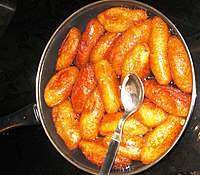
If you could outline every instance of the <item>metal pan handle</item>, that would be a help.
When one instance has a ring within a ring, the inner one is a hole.
[[[37,108],[36,104],[30,104],[19,110],[14,113],[5,116],[1,116],[0,119],[0,133],[15,128],[24,126],[39,125],[40,123],[39,116],[37,110]]]

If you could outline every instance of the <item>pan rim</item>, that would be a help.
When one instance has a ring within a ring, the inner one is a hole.
[[[88,167],[84,167],[83,164],[79,165],[72,159],[71,158],[66,156],[58,146],[55,142],[51,136],[49,129],[48,129],[44,120],[41,99],[43,94],[41,94],[41,78],[44,67],[44,63],[46,58],[46,54],[51,44],[56,37],[58,32],[64,27],[71,18],[79,14],[79,13],[83,13],[86,9],[97,6],[97,5],[105,3],[118,3],[122,2],[123,3],[127,2],[132,3],[133,6],[138,6],[145,9],[152,11],[156,14],[158,15],[174,29],[176,34],[180,37],[187,51],[188,55],[190,59],[190,63],[192,68],[193,81],[192,98],[191,104],[188,116],[184,125],[181,131],[171,147],[161,156],[155,161],[147,165],[143,168],[130,172],[125,172],[126,175],[127,174],[135,174],[143,171],[146,170],[154,165],[166,156],[173,148],[183,134],[183,133],[188,125],[188,123],[192,115],[192,113],[194,109],[195,104],[197,95],[196,88],[196,79],[195,74],[194,67],[191,54],[187,45],[183,37],[179,31],[173,23],[163,14],[159,11],[152,7],[147,4],[138,1],[130,0],[101,0],[93,3],[91,3],[81,8],[73,13],[63,21],[60,25],[55,31],[49,40],[42,54],[39,64],[36,77],[36,103],[39,115],[39,117],[45,132],[47,136],[53,145],[56,149],[65,159],[78,168],[87,172],[88,172],[92,174],[97,173],[99,172],[92,170],[94,169],[88,169]],[[121,173],[112,173],[115,174],[124,174],[125,173],[120,172]]]

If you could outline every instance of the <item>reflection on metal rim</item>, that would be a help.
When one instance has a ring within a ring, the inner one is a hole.
[[[63,148],[63,144],[56,140],[56,133],[53,133],[52,129],[46,121],[50,121],[49,116],[45,116],[46,111],[44,109],[43,95],[44,85],[42,85],[42,78],[48,75],[44,75],[44,70],[50,74],[53,68],[47,67],[48,57],[50,50],[54,50],[55,53],[55,48],[53,47],[61,35],[61,34],[66,27],[70,27],[74,24],[72,21],[82,17],[84,13],[87,13],[87,17],[90,18],[96,14],[98,10],[102,11],[110,7],[115,6],[123,6],[133,8],[140,8],[147,11],[147,13],[153,16],[157,15],[161,17],[168,25],[171,30],[181,39],[186,49],[189,56],[192,69],[193,79],[193,84],[192,99],[189,113],[185,124],[181,132],[178,137],[168,151],[158,159],[150,164],[144,165],[141,163],[135,162],[135,164],[131,166],[129,170],[122,172],[111,172],[114,174],[135,174],[143,171],[147,169],[155,164],[159,161],[172,149],[183,133],[192,114],[196,98],[196,81],[195,77],[194,68],[191,55],[185,41],[180,33],[173,23],[165,16],[157,10],[150,6],[146,4],[137,1],[123,0],[106,0],[102,1],[98,1],[94,3],[88,5],[84,7],[77,11],[65,20],[57,29],[50,39],[42,55],[38,69],[36,81],[36,99],[41,122],[48,137],[54,146],[63,157],[77,167],[83,170],[93,174],[98,173],[99,167],[92,166],[88,166],[87,160],[82,160],[82,162],[78,162],[75,157],[76,153],[64,152],[65,148]],[[83,24],[77,24],[82,27]],[[55,59],[57,58],[52,58]]]

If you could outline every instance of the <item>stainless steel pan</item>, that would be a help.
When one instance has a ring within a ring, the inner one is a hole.
[[[195,102],[196,98],[196,83],[193,62],[191,57],[190,52],[182,36],[174,24],[165,16],[160,12],[146,4],[140,2],[128,0],[112,0],[108,1],[99,1],[88,5],[82,8],[74,13],[63,22],[54,33],[47,44],[40,61],[37,73],[36,82],[36,104],[31,104],[19,111],[13,114],[0,118],[0,131],[3,132],[9,129],[20,126],[35,125],[41,123],[47,136],[53,145],[57,150],[66,160],[70,162],[77,167],[83,170],[92,174],[98,174],[100,167],[93,164],[86,159],[79,149],[72,151],[69,150],[64,143],[57,133],[52,119],[51,113],[51,109],[45,104],[43,96],[45,87],[47,83],[52,76],[55,72],[55,67],[58,51],[59,48],[65,36],[71,27],[75,26],[76,27],[83,31],[87,22],[93,17],[108,8],[116,6],[121,6],[131,8],[137,8],[141,9],[146,10],[149,16],[152,17],[156,15],[161,17],[168,25],[172,33],[178,36],[182,41],[188,53],[190,59],[191,67],[192,65],[193,83],[192,98],[190,110],[185,124],[181,132],[175,142],[165,154],[157,160],[151,164],[145,165],[140,162],[135,161],[127,170],[121,171],[112,170],[112,174],[135,174],[145,170],[152,166],[162,159],[174,146],[177,143],[184,131],[187,126],[187,124],[191,117]]]

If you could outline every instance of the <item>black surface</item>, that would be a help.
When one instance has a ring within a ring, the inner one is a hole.
[[[35,103],[35,80],[38,64],[44,48],[50,37],[63,20],[82,6],[95,1],[61,0],[57,1],[51,0],[10,0],[9,2],[16,3],[16,11],[8,26],[4,27],[4,32],[0,40],[0,116],[6,115],[15,111],[30,103]],[[43,130],[42,126],[27,127],[20,128],[4,133],[0,135],[0,174],[46,175],[57,174],[63,175],[68,174],[73,175],[86,173],[78,169],[66,161],[55,149],[48,139]],[[166,15],[177,27],[184,37],[191,51],[195,68],[197,83],[197,93],[199,96],[200,74],[200,0],[182,0],[171,1],[161,0],[157,1],[147,0],[141,0],[156,8]],[[173,174],[200,170],[200,118],[199,114],[200,104],[199,97],[197,97],[196,105],[190,122],[182,138],[171,152],[161,161],[153,167],[141,174]],[[6,3],[6,0],[1,1]]]

